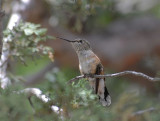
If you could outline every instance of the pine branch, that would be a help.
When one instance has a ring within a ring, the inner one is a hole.
[[[112,77],[116,77],[128,75],[133,75],[134,76],[141,77],[149,81],[154,82],[160,81],[160,78],[156,77],[154,78],[147,75],[143,73],[134,71],[125,71],[117,73],[102,75],[83,75],[77,76],[74,78],[70,80],[69,79],[69,83],[71,83],[77,80],[84,78],[99,78]]]

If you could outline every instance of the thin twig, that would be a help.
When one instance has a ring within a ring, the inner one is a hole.
[[[157,111],[158,110],[153,107],[143,110],[138,111],[133,113],[131,116],[132,117],[136,116],[141,115],[147,112]]]
[[[70,82],[70,83],[83,78],[99,78],[112,77],[116,77],[128,75],[133,75],[139,77],[141,77],[149,81],[154,82],[160,81],[160,78],[156,77],[154,78],[147,75],[143,73],[134,71],[125,71],[117,73],[102,75],[83,75],[77,76],[74,78],[68,81]]]
[[[75,76],[77,77],[73,78],[67,82],[71,83],[75,81],[86,77],[83,75],[79,75],[81,76]]]
[[[31,96],[29,96],[28,99],[29,102],[33,109],[34,109],[34,107],[33,103],[31,99]]]

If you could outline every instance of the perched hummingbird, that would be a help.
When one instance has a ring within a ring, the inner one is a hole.
[[[78,56],[79,62],[79,67],[81,74],[86,75],[102,75],[104,74],[104,70],[103,65],[102,65],[100,60],[92,50],[90,45],[88,41],[81,39],[76,39],[73,41],[58,37],[57,38],[70,42],[75,50]],[[96,95],[97,94],[99,97],[99,99],[103,106],[109,106],[111,103],[111,98],[108,91],[106,86],[105,83],[105,78],[87,78],[90,84],[90,85],[93,89]]]

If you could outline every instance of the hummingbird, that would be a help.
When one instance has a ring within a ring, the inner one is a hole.
[[[88,80],[91,87],[94,91],[96,95],[97,94],[99,98],[100,103],[104,106],[109,106],[111,103],[111,98],[108,91],[106,86],[105,83],[105,78],[90,78],[94,75],[102,75],[104,74],[104,70],[103,65],[102,65],[100,60],[94,52],[93,52],[89,42],[87,40],[81,39],[75,39],[74,41],[66,39],[59,37],[56,38],[61,39],[70,42],[72,45],[77,54],[79,62],[79,69],[81,73],[81,74],[86,75],[90,75],[90,77],[87,77],[87,81]]]

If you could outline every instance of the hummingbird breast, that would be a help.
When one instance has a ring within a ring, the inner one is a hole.
[[[78,53],[79,63],[79,68],[81,73],[84,74],[94,74],[96,70],[97,66],[100,62],[99,58],[90,50],[84,50],[86,51],[82,51]]]

